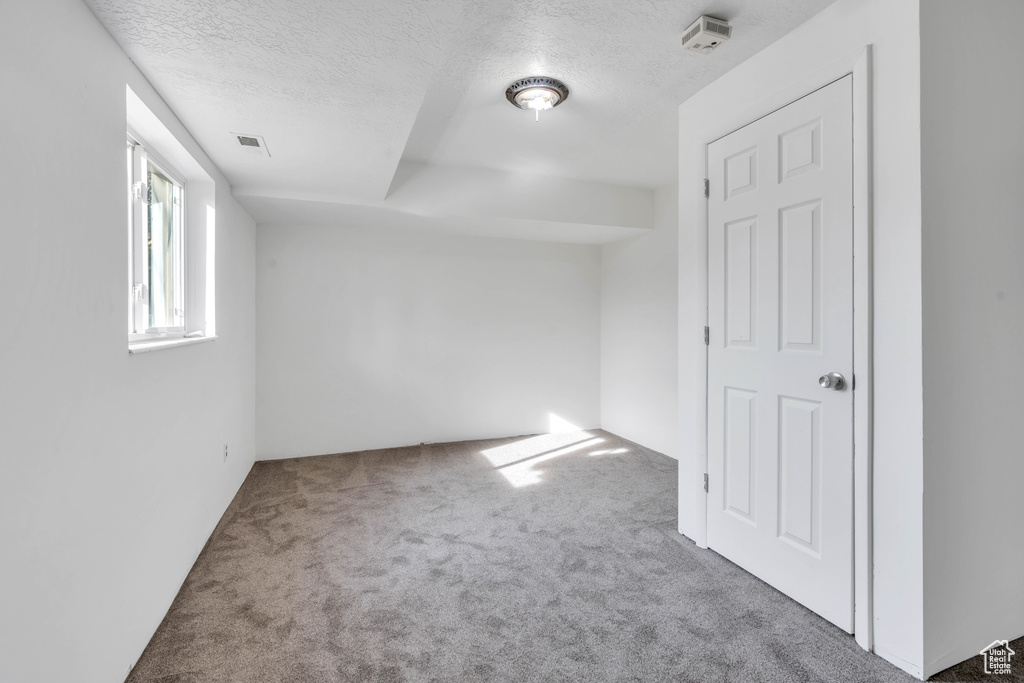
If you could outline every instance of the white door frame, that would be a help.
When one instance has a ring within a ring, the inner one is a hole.
[[[854,321],[854,609],[855,638],[864,649],[873,650],[872,625],[872,475],[872,270],[871,45],[857,52],[823,67],[811,75],[748,106],[738,107],[730,95],[721,95],[723,106],[701,120],[681,122],[698,126],[686,130],[686,140],[680,139],[680,155],[699,154],[706,174],[706,149],[708,144],[848,74],[853,74]],[[707,548],[707,495],[703,488],[703,479],[707,469],[707,346],[701,346],[696,360],[698,371],[698,443],[694,445],[692,462],[680,461],[680,500],[685,501],[684,488],[694,493],[692,538],[700,548]],[[681,163],[680,206],[692,208],[688,215],[680,214],[680,220],[701,220],[704,226],[693,246],[704,257],[698,261],[703,269],[692,282],[702,291],[695,292],[696,300],[704,302],[703,325],[707,325],[708,269],[707,199],[703,198],[703,184],[689,183]],[[698,334],[696,330],[682,330],[689,334]],[[700,201],[693,201],[699,191]]]

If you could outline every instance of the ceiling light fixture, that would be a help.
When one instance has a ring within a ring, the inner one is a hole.
[[[519,79],[507,88],[505,94],[509,102],[521,109],[534,110],[538,122],[540,111],[553,108],[566,100],[570,94],[567,86],[559,80],[548,77],[536,76]]]

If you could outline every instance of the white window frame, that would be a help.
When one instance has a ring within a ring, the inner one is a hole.
[[[129,211],[130,225],[129,234],[131,254],[130,265],[130,297],[131,323],[128,342],[134,342],[185,338],[189,308],[187,295],[189,262],[189,240],[186,216],[188,197],[184,176],[150,149],[141,136],[129,129],[127,142],[132,151],[131,158],[131,174],[129,178]],[[177,326],[149,327],[149,296],[148,291],[149,251],[146,247],[147,239],[148,216],[146,198],[148,194],[147,180],[150,163],[169,179],[179,190],[179,202],[175,211],[176,229],[180,231],[182,243],[175,265],[178,295],[176,299],[182,306],[182,324]]]
[[[127,259],[125,275],[129,354],[135,354],[203,342],[216,339],[216,184],[210,172],[197,160],[195,144],[169,111],[170,128],[130,87],[126,85],[126,151]],[[149,328],[149,294],[142,285],[148,286],[147,209],[145,200],[147,173],[150,163],[180,188],[181,201],[177,212],[181,221],[181,270],[176,282],[175,306],[183,309],[183,324],[165,328]]]

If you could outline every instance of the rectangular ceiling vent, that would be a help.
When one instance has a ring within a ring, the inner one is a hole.
[[[728,40],[731,36],[732,27],[725,21],[706,16],[700,16],[684,33],[681,40],[684,49],[702,54],[709,54],[724,41]]]
[[[270,153],[262,136],[256,135],[237,133],[230,133],[236,140],[241,149],[246,152],[252,154],[259,154],[270,158]]]

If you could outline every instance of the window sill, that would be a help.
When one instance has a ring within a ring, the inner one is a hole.
[[[207,336],[205,337],[193,337],[169,339],[161,339],[149,341],[138,341],[129,343],[129,354],[133,355],[177,347],[209,342],[217,339],[217,336]]]

